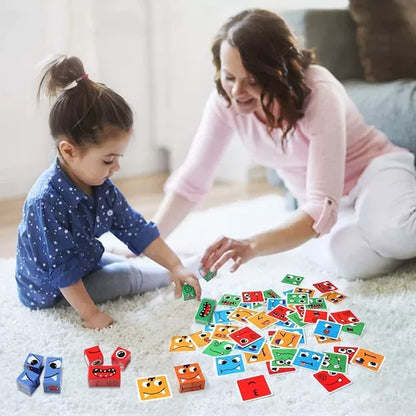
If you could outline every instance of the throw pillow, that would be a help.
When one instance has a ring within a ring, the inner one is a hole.
[[[390,81],[402,78],[416,78],[416,0],[350,0],[350,12],[357,26],[357,41],[361,63],[364,69],[366,80],[374,82]]]

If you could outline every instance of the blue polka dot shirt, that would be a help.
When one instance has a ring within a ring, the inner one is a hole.
[[[62,297],[59,288],[66,287],[76,283],[84,276],[100,268],[99,263],[104,251],[103,245],[97,238],[106,232],[110,231],[128,246],[131,251],[138,255],[154,240],[160,235],[155,223],[145,221],[143,216],[130,207],[122,194],[110,180],[106,180],[102,185],[94,188],[94,197],[90,197],[75,186],[59,166],[57,158],[52,165],[38,179],[30,191],[23,207],[23,217],[18,230],[18,243],[16,261],[16,277],[19,298],[24,305],[33,309],[51,306]]]

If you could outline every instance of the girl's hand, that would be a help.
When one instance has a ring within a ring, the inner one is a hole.
[[[170,271],[171,275],[171,279],[175,286],[175,293],[179,298],[182,294],[182,287],[185,283],[191,286],[195,289],[196,297],[199,300],[201,300],[201,288],[198,280],[192,272],[187,269],[182,265],[178,265]]]
[[[201,265],[205,273],[209,271],[215,272],[220,268],[231,258],[234,262],[230,270],[231,272],[235,272],[240,266],[242,264],[255,257],[253,243],[247,239],[238,240],[225,237],[222,237],[207,248],[201,260]]]
[[[114,323],[114,320],[110,316],[103,312],[97,309],[97,311],[86,320],[83,322],[83,326],[89,329],[102,329],[108,327]]]

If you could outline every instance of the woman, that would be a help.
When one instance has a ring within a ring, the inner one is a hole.
[[[255,257],[280,252],[304,245],[306,254],[329,270],[347,278],[365,278],[392,271],[405,260],[416,256],[416,177],[413,154],[392,144],[383,133],[367,125],[340,83],[324,68],[313,63],[313,53],[299,49],[293,36],[283,19],[269,11],[255,9],[244,11],[229,19],[220,29],[212,46],[213,60],[216,70],[215,83],[218,90],[209,97],[201,122],[186,160],[177,172],[170,177],[165,187],[166,195],[155,218],[162,235],[168,235],[204,196],[212,185],[215,169],[232,136],[237,133],[256,163],[275,169],[299,203],[299,208],[289,220],[280,224],[271,224],[271,229],[240,241],[223,237],[209,247],[201,260],[204,270],[218,270],[229,258],[234,261],[231,271],[237,270],[241,264]]]

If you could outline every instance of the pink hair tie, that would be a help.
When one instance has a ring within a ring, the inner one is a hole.
[[[89,77],[88,74],[83,74],[83,75],[79,77],[79,78],[75,80],[78,84],[80,81]]]

